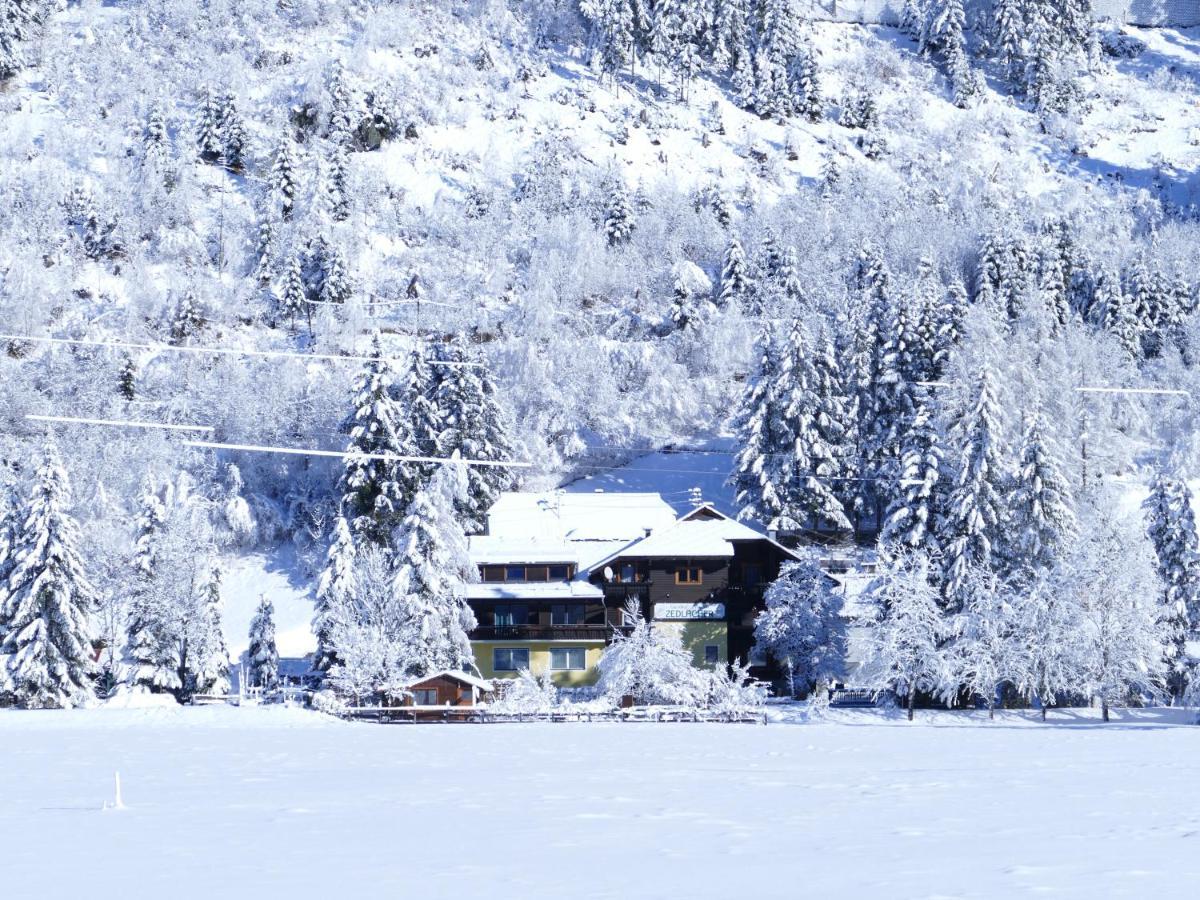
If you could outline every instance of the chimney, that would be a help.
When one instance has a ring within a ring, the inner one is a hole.
[[[648,538],[651,536],[653,528],[647,527],[644,530],[644,537]]]
[[[768,538],[773,541],[778,542],[778,530],[775,528],[768,528],[767,533]]]

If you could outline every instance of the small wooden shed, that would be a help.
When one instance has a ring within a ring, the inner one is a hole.
[[[402,705],[416,707],[467,707],[474,706],[490,697],[494,690],[492,682],[462,671],[444,670],[429,675],[408,685],[406,689],[410,694],[404,698]]]

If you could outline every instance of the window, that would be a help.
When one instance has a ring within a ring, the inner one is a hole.
[[[551,669],[557,671],[581,671],[585,669],[585,648],[552,648],[551,653]]]
[[[549,566],[549,576],[550,580],[565,580],[571,577],[570,567],[566,565]]]
[[[676,569],[675,583],[678,585],[697,585],[702,583],[702,570],[700,566],[688,564],[690,565],[681,566]]]
[[[505,572],[505,580],[508,582],[521,582],[525,580],[525,567],[520,565],[511,565],[506,567]]]
[[[438,705],[437,689],[415,689],[413,692],[414,704],[421,706],[433,706]]]
[[[482,569],[482,581],[489,583],[501,583],[505,581],[505,568],[502,566],[484,566]]]
[[[744,564],[742,570],[742,584],[747,587],[754,587],[763,583],[763,574],[762,567],[757,564]]]
[[[618,577],[618,581],[622,583],[631,583],[637,581],[635,566],[631,563],[625,563],[620,566]]]
[[[557,604],[552,606],[552,625],[579,625],[583,623],[584,619],[584,606],[581,604]]]
[[[714,665],[718,663],[720,658],[719,647],[718,645],[705,645],[704,650],[704,654],[705,664]]]
[[[495,626],[515,626],[528,624],[529,620],[528,607],[522,604],[509,604],[495,607],[494,620]]]
[[[498,647],[493,649],[493,669],[498,672],[513,672],[529,668],[530,652],[528,648],[508,647]]]
[[[547,566],[527,566],[525,569],[525,580],[531,582],[544,582],[549,580],[549,570]]]

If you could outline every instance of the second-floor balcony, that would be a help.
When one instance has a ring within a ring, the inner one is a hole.
[[[645,603],[650,599],[653,586],[651,581],[643,582],[613,582],[604,584],[605,601],[606,605],[620,607],[630,600],[637,600]]]
[[[630,629],[602,624],[581,624],[579,625],[480,625],[471,631],[470,636],[471,640],[488,640],[559,641],[602,641],[610,638],[614,630],[629,631]]]

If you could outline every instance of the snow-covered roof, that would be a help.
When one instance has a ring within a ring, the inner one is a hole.
[[[672,526],[676,521],[674,509],[655,493],[618,493],[600,492],[571,494],[560,491],[535,493],[509,492],[501,495],[488,514],[488,534],[470,538],[471,560],[479,565],[573,563],[578,572],[585,573],[603,560],[650,532]]]
[[[624,556],[642,558],[726,558],[734,555],[734,543],[767,540],[789,557],[795,557],[795,553],[765,535],[723,514],[710,505],[704,505],[685,514],[661,531],[655,531],[621,548],[592,564],[589,569],[594,570],[616,558]]]
[[[441,677],[447,677],[461,682],[485,691],[492,691],[493,683],[489,680],[481,678],[459,670],[441,670],[413,680],[405,687],[410,687]]]
[[[631,540],[644,534],[646,529],[665,528],[676,520],[674,510],[656,493],[573,493],[551,491],[538,493],[509,492],[502,494],[488,514],[489,535],[508,539],[525,538],[562,542]]]
[[[579,579],[568,582],[479,583],[466,585],[466,596],[468,600],[575,600],[596,599],[604,597],[602,589],[585,581]]]

